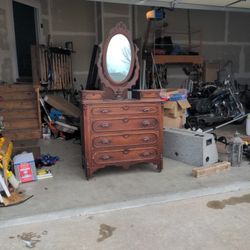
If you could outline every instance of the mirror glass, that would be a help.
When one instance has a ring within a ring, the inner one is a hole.
[[[112,37],[108,45],[106,57],[107,72],[108,72],[110,78],[115,82],[119,84],[120,83],[126,78],[129,72],[131,64],[131,55],[132,57],[131,47],[129,41],[125,35],[121,34],[117,34]]]

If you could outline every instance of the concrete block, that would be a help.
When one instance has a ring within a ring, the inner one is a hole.
[[[119,22],[122,22],[126,24],[127,28],[131,31],[129,25],[129,18],[123,17],[107,17],[105,18],[104,19],[104,38],[108,35],[109,31]]]
[[[224,62],[225,62],[228,60],[232,60],[234,64],[234,73],[238,73],[239,71],[239,57],[241,49],[241,46],[233,45],[203,45],[202,48],[202,55],[203,55],[205,60],[211,61],[218,60]]]
[[[9,50],[8,31],[7,26],[7,21],[6,10],[1,8],[0,9],[0,49],[5,50]]]
[[[228,41],[233,42],[249,42],[250,44],[250,32],[248,32],[247,28],[247,24],[249,24],[250,22],[250,15],[249,13],[231,12],[229,14],[229,25],[228,29],[229,34],[228,35]]]
[[[99,45],[102,41],[103,39],[102,35],[103,37],[102,30],[102,14],[101,3],[96,3],[96,17],[97,27],[97,31],[96,36],[97,34],[97,41]]]
[[[250,72],[250,46],[246,46],[244,47],[244,51],[245,53],[244,52],[245,58],[245,72]]]
[[[74,74],[73,72],[74,80],[75,78],[74,85],[75,89],[80,90],[81,90],[81,85],[84,89],[85,88],[87,80],[87,79],[88,74],[87,73],[79,74]]]
[[[48,15],[48,0],[40,0],[42,14],[44,15]]]
[[[89,68],[91,57],[93,47],[95,43],[95,37],[93,36],[62,36],[56,35],[58,36],[53,36],[53,44],[56,46],[63,46],[66,41],[72,41],[74,49],[77,52],[72,54],[73,71],[79,71],[77,72],[87,71],[90,69]]]
[[[236,79],[238,83],[242,84],[243,85],[250,85],[250,76],[248,77],[237,77],[237,79]]]
[[[13,81],[12,74],[13,76],[12,67],[12,63],[11,58],[7,57],[5,58],[0,58],[3,60],[0,60],[0,80],[5,82],[8,83],[12,83]],[[1,49],[0,52],[1,54]]]
[[[120,4],[108,3],[104,3],[104,13],[111,13],[115,14],[128,15],[129,13],[129,5],[125,4]]]
[[[163,88],[179,88],[184,85],[186,78],[187,80],[187,76],[185,79],[185,76],[173,76],[169,75],[168,78],[168,84],[167,86],[163,86]]]
[[[149,8],[151,7],[140,6],[136,6],[137,14],[137,20],[134,21],[137,23],[137,33],[136,38],[144,37],[145,32],[147,28],[146,12],[151,9]]]
[[[225,39],[225,12],[217,11],[209,11],[195,10],[191,10],[191,29],[194,30],[201,30],[202,34],[202,40],[205,41],[224,41]]]
[[[72,32],[95,32],[95,20],[94,3],[86,1],[78,0],[71,1],[65,0],[51,0],[52,23],[52,27],[53,31]]]
[[[49,33],[50,33],[49,30],[49,23],[47,19],[42,19],[43,29],[42,28],[43,35],[46,39],[47,38]]]
[[[168,75],[185,75],[182,69],[183,68],[178,65],[170,65],[167,67],[167,71]]]
[[[187,32],[188,28],[187,30],[187,10],[179,9],[177,9],[171,12],[166,12],[167,18],[166,17],[168,24],[167,31],[174,32]],[[186,38],[187,40],[187,35]]]

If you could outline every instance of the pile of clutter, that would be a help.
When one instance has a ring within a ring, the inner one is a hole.
[[[0,137],[0,206],[6,206],[18,204],[23,202],[32,197],[32,195],[27,195],[19,190],[22,183],[24,183],[38,180],[53,177],[51,170],[46,167],[54,166],[59,159],[57,156],[43,155],[37,159],[34,159],[33,153],[29,153],[25,152],[16,155],[12,158],[13,148],[13,142],[4,137]]]
[[[40,98],[40,103],[42,107],[42,116],[44,123],[42,124],[43,132],[43,139],[50,139],[52,135],[55,138],[65,138],[63,139],[79,138],[80,128],[79,130],[80,124],[80,109],[72,104],[66,100],[61,96],[51,95],[47,95],[43,98]]]
[[[183,128],[186,123],[187,111],[187,109],[191,107],[190,104],[187,99],[187,90],[185,89],[181,89],[178,88],[174,89],[162,89],[160,93],[160,95],[161,99],[165,102],[164,105],[164,111],[163,124],[164,128]]]

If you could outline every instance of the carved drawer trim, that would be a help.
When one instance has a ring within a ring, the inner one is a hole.
[[[141,117],[135,118],[123,117],[123,118],[108,120],[96,120],[92,122],[92,128],[94,132],[123,131],[131,130],[129,131],[138,130],[143,130],[148,129],[153,130],[158,128],[159,126],[159,122],[157,118],[155,117],[151,117],[147,118]]]
[[[159,107],[156,105],[149,104],[141,105],[135,105],[125,104],[123,105],[119,105],[113,106],[115,105],[109,106],[107,105],[103,107],[93,107],[91,110],[91,114],[95,116],[96,115],[113,115],[140,114],[157,114],[159,111]]]
[[[158,156],[156,148],[122,148],[124,149],[116,150],[111,150],[107,151],[95,152],[93,156],[93,161],[97,164],[114,164],[118,162],[140,161],[143,162],[145,159],[145,161],[154,159]]]
[[[155,144],[158,142],[158,133],[150,133],[132,134],[128,132],[129,133],[125,133],[117,135],[105,135],[94,137],[92,141],[92,146],[95,148],[103,148],[120,146],[120,147],[125,145],[130,146],[150,145]]]

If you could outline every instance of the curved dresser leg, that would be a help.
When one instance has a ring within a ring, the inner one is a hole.
[[[157,172],[161,172],[163,168],[163,161],[162,160],[158,163],[157,168]]]

